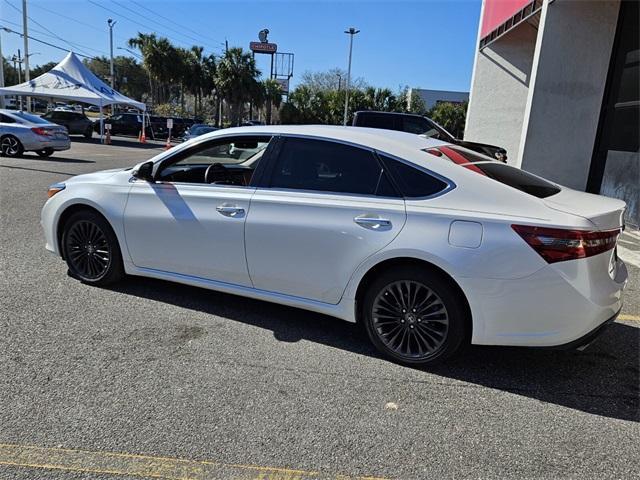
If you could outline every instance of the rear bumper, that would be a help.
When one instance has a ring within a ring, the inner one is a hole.
[[[571,347],[577,344],[584,344],[599,327],[616,317],[622,306],[622,293],[626,285],[628,274],[625,264],[617,258],[611,275],[608,267],[613,255],[612,250],[590,258],[547,265],[533,274],[523,278],[506,280],[467,278],[457,278],[467,296],[473,316],[472,344],[546,347]]]
[[[51,148],[56,151],[66,150],[70,149],[70,141],[68,137],[65,139],[49,139],[48,137],[44,137],[33,135],[31,135],[27,138],[23,139],[23,146],[26,151],[32,151],[41,150],[47,148]]]
[[[586,334],[579,338],[570,342],[560,345],[549,347],[545,348],[560,350],[566,350],[577,349],[583,347],[585,347],[595,340],[596,338],[606,330],[609,325],[615,321],[621,311],[619,309],[618,312],[601,324],[596,327],[592,330]]]

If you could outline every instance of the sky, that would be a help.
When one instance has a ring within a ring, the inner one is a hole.
[[[361,31],[354,38],[352,69],[352,77],[361,77],[370,85],[398,90],[401,86],[459,91],[469,91],[481,4],[481,0],[361,1],[325,1],[315,0],[281,1],[155,0],[27,0],[30,36],[90,56],[109,55],[108,17],[117,21],[114,27],[114,55],[128,55],[126,41],[140,32],[152,32],[170,39],[178,46],[203,45],[206,53],[222,54],[226,43],[248,49],[249,41],[257,41],[258,32],[265,27],[270,30],[269,41],[277,44],[279,52],[295,53],[293,87],[304,71],[323,71],[336,67],[347,69],[349,37],[343,30],[353,26]],[[21,0],[0,0],[0,26],[22,32]],[[29,45],[31,66],[61,60],[67,53],[31,40]],[[23,49],[23,39],[17,35],[0,30],[3,56],[10,57]],[[267,76],[270,68],[268,55],[256,55],[258,66]]]

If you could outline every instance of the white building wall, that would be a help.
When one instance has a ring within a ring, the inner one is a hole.
[[[529,87],[529,83],[536,41],[537,31],[530,23],[523,23],[476,54],[475,65],[464,139],[501,146],[507,150],[508,163],[519,166],[518,154]]]
[[[593,150],[616,27],[620,0],[601,0],[597,2],[581,2],[569,0],[556,0],[550,4],[545,1],[539,27],[539,36],[534,57],[529,93],[518,157],[522,168],[573,188],[584,190],[586,186]]]

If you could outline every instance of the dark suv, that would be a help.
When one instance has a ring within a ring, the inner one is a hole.
[[[137,136],[141,132],[143,115],[134,113],[118,113],[104,120],[104,124],[111,124],[111,135],[132,135]],[[100,123],[98,120],[95,125],[96,131],[100,132]]]
[[[91,138],[93,133],[93,121],[89,119],[86,115],[77,112],[57,111],[54,110],[46,113],[40,117],[54,123],[66,127],[69,134],[82,134],[87,138]]]
[[[373,111],[359,111],[354,114],[353,126],[385,129],[402,131],[417,134],[455,144],[486,155],[501,161],[506,162],[507,158],[507,153],[505,149],[497,146],[486,144],[461,140],[456,138],[446,130],[435,122],[427,117],[419,115],[402,113]]]

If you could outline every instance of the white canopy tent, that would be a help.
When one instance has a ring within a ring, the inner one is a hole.
[[[73,52],[69,52],[63,60],[49,71],[34,79],[18,85],[0,88],[0,95],[17,95],[54,98],[81,102],[100,107],[101,137],[103,133],[103,107],[116,104],[123,104],[132,106],[145,112],[146,107],[144,103],[134,100],[116,91],[91,72]],[[143,120],[142,125],[143,131],[145,122]]]

